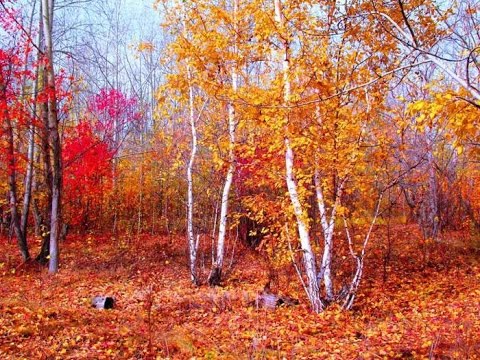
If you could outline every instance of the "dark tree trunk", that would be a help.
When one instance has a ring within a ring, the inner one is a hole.
[[[48,101],[48,129],[50,145],[52,152],[52,184],[51,182],[52,194],[50,224],[49,269],[49,273],[55,273],[58,271],[59,257],[59,251],[58,246],[60,230],[61,214],[61,193],[62,177],[61,154],[61,147],[58,126],[57,103],[55,83],[55,76],[53,64],[53,41],[52,37],[53,27],[53,15],[54,13],[53,0],[43,0],[42,4],[43,6],[42,16],[43,20],[43,28],[45,44],[45,52],[47,63],[46,70]]]
[[[50,237],[48,233],[43,236],[42,237],[42,244],[39,253],[35,259],[39,264],[45,265],[48,263],[49,255],[49,251]]]
[[[50,218],[52,198],[52,192],[51,185],[53,181],[51,161],[48,131],[48,104],[44,102],[40,104],[40,114],[42,122],[41,141],[42,152],[43,158],[45,190],[46,200],[46,204],[43,215],[41,215],[41,211],[38,207],[37,201],[34,201],[35,216],[39,232],[42,238],[42,245],[39,253],[36,258],[39,263],[44,264],[48,264],[50,229]],[[41,71],[43,78],[45,78],[45,70],[43,67]]]
[[[209,286],[219,286],[221,281],[222,269],[221,267],[214,266],[212,269],[208,278],[208,282]]]
[[[2,110],[2,116],[5,126],[5,130],[8,138],[7,161],[8,184],[9,190],[9,201],[10,207],[11,225],[15,234],[20,252],[21,252],[23,260],[26,261],[30,259],[27,242],[20,226],[20,220],[17,208],[17,196],[16,173],[16,168],[13,127],[8,110],[7,93],[7,79],[4,78],[3,69],[0,69],[0,107]]]
[[[34,219],[35,236],[41,236],[42,233],[41,230],[43,222],[43,217],[38,203],[38,199],[34,198],[32,200],[32,208]],[[36,191],[37,189],[37,184],[35,180],[34,179],[34,184],[32,185],[33,189],[31,190]]]
[[[35,125],[33,119],[35,118],[37,110],[38,90],[38,79],[39,71],[37,67],[36,75],[36,79],[34,85],[33,103],[33,107],[31,111],[31,117],[29,127],[29,138],[27,160],[27,169],[24,184],[24,194],[23,207],[21,219],[21,230],[26,240],[27,234],[28,219],[29,215],[32,196],[34,172],[35,143]]]
[[[263,225],[258,223],[256,220],[251,219],[246,216],[242,216],[239,221],[238,228],[240,239],[248,246],[253,249],[257,247],[260,243],[263,238],[265,229]]]

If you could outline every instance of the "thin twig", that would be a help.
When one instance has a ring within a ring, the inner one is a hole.
[[[288,229],[288,225],[287,224],[285,225],[287,241],[290,252],[291,260],[292,258],[292,263],[294,267],[301,282],[303,288],[309,300],[310,299],[311,299],[308,289],[303,279],[302,274],[295,260],[294,256],[294,252],[291,245],[289,233]]]

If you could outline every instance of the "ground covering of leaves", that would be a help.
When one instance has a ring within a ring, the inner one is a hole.
[[[190,284],[186,262],[185,239],[153,236],[142,236],[127,242],[122,238],[83,236],[72,236],[62,244],[62,267],[57,275],[49,276],[44,269],[32,264],[21,265],[15,245],[5,239],[1,239],[0,273],[0,359],[7,359],[342,359],[389,359],[394,358],[417,359],[480,359],[480,252],[476,241],[462,241],[462,236],[445,236],[441,244],[424,244],[417,240],[413,229],[396,233],[385,282],[383,267],[385,248],[381,230],[377,231],[367,263],[365,278],[354,310],[344,313],[334,306],[321,314],[312,314],[292,269],[279,269],[278,290],[300,300],[300,306],[280,307],[275,310],[259,309],[252,303],[267,281],[265,265],[256,253],[237,247],[237,260],[222,288],[195,287]],[[91,297],[98,294],[114,295],[117,307],[112,310],[95,310],[90,305]],[[202,253],[202,259],[210,256]]]

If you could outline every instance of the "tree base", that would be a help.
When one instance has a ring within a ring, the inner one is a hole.
[[[49,242],[50,238],[49,235],[47,235],[43,237],[41,248],[39,254],[36,256],[35,261],[43,266],[48,264],[49,260]]]
[[[208,282],[209,286],[213,287],[214,286],[219,286],[221,282],[221,268],[217,267],[213,267],[208,278]]]

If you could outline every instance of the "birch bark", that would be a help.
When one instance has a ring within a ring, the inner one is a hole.
[[[289,195],[293,208],[297,224],[303,256],[303,262],[307,279],[307,291],[313,311],[320,312],[324,309],[324,305],[321,299],[317,275],[315,255],[312,249],[309,233],[304,211],[299,198],[297,183],[294,174],[294,152],[291,146],[288,129],[286,129],[284,138],[285,150],[286,182]],[[291,94],[291,85],[289,77],[289,45],[288,40],[284,40],[281,57],[282,64],[284,95],[284,105],[288,106]],[[274,0],[275,14],[275,19],[280,29],[284,29],[285,25],[283,16],[281,0]]]
[[[196,124],[194,114],[194,94],[192,80],[192,74],[191,67],[187,62],[188,95],[189,97],[189,120],[191,131],[191,140],[192,142],[189,162],[187,166],[187,183],[188,187],[187,192],[187,235],[189,247],[189,263],[191,279],[194,284],[198,284],[198,280],[196,270],[196,263],[198,244],[195,240],[195,236],[193,226],[194,205],[193,182],[193,170],[197,149],[197,135]],[[184,37],[187,38],[187,28],[185,19],[183,19],[183,27]],[[184,14],[186,12],[184,6]]]
[[[229,196],[235,170],[235,163],[236,159],[235,155],[236,129],[237,124],[236,119],[236,111],[233,101],[230,101],[228,105],[228,117],[229,141],[229,164],[222,194],[218,236],[215,260],[208,279],[209,286],[219,285],[221,280],[224,260],[225,244],[225,240],[227,228],[227,221],[229,200]],[[235,63],[232,67],[231,73],[232,89],[233,95],[238,91],[238,81],[237,64]],[[239,0],[234,0],[234,13],[233,17],[234,21],[234,29],[236,35],[238,32],[237,17],[239,6]],[[235,34],[233,53],[237,53],[237,44],[238,40]]]

